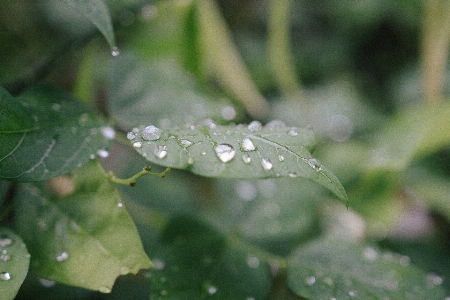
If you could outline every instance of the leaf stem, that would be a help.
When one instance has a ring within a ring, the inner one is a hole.
[[[127,179],[122,179],[117,177],[111,172],[108,173],[109,180],[115,183],[125,185],[134,186],[138,178],[139,178],[145,175],[151,175],[163,178],[167,175],[167,173],[171,171],[171,168],[166,168],[164,171],[160,172],[151,172],[151,166],[147,166],[143,168],[143,170]]]

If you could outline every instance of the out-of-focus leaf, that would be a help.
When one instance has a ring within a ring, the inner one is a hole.
[[[151,299],[173,298],[180,299],[202,299],[208,297],[216,297],[222,299],[236,299],[240,298],[249,299],[264,299],[269,288],[270,276],[267,264],[261,262],[254,256],[250,256],[243,252],[227,246],[224,236],[205,225],[185,217],[178,217],[171,220],[160,237],[160,248],[153,256],[154,268],[148,272],[151,283]]]
[[[25,245],[19,236],[8,229],[0,227],[0,295],[2,300],[10,300],[14,299],[28,272],[30,257]]]
[[[369,168],[369,170],[402,171],[410,164],[413,159],[435,152],[446,145],[450,144],[450,101],[445,102],[433,105],[416,105],[402,111],[391,121],[382,130],[376,141]]]
[[[110,14],[107,6],[103,0],[59,0],[74,8],[96,26],[103,35],[112,49],[116,46],[115,37],[114,33]]]
[[[298,295],[310,299],[350,299],[354,298],[363,299],[444,299],[445,295],[442,285],[443,279],[434,273],[428,274],[414,266],[409,264],[409,259],[393,253],[380,251],[372,247],[341,240],[318,240],[297,250],[292,256],[288,268],[288,286]]]
[[[0,178],[17,181],[42,181],[66,173],[80,166],[97,155],[104,157],[108,154],[106,150],[114,137],[115,133],[113,129],[68,95],[48,87],[35,87],[21,94],[20,99],[13,99],[6,90],[0,89],[0,141],[1,145],[0,152]]]
[[[44,185],[25,184],[17,196],[16,217],[16,226],[26,242],[32,255],[31,268],[40,277],[89,289],[98,290],[102,292],[109,292],[117,276],[130,273],[135,274],[141,269],[151,267],[151,263],[143,250],[139,236],[132,220],[126,210],[113,184],[109,182],[97,162],[93,161],[73,172],[73,177],[65,177],[60,181],[51,181],[49,185],[57,195],[52,195]]]
[[[135,128],[128,136],[136,150],[148,160],[161,165],[181,169],[186,169],[196,174],[209,177],[236,178],[245,179],[287,177],[301,177],[306,178],[325,187],[335,194],[341,200],[347,203],[347,197],[344,189],[337,178],[326,168],[311,156],[310,152],[314,149],[314,137],[311,130],[292,127],[287,127],[279,121],[273,121],[262,127],[260,123],[253,122],[247,126],[240,125],[218,126],[208,120],[196,127],[162,130],[154,126]]]
[[[136,57],[123,53],[117,58],[113,60],[112,74],[109,92],[111,100],[111,110],[120,123],[128,129],[150,121],[160,127],[179,126],[190,124],[202,119],[211,118],[218,122],[228,122],[234,120],[237,116],[237,112],[228,100],[224,99],[219,101],[214,100],[201,92],[190,74],[182,69],[180,65],[174,60],[161,60],[150,63],[141,60]]]

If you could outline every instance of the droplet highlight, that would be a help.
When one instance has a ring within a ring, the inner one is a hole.
[[[209,286],[207,290],[208,292],[208,294],[212,295],[216,293],[217,291],[217,287],[213,286]]]
[[[310,167],[312,167],[314,170],[319,171],[322,169],[322,165],[315,159],[313,158],[309,158],[311,159],[307,159],[306,161]]]
[[[258,121],[252,121],[252,122],[248,124],[248,130],[252,132],[261,130],[262,128],[262,124]]]
[[[264,170],[271,170],[273,167],[273,165],[270,159],[268,158],[264,158],[261,160],[261,164]]]
[[[101,132],[104,137],[109,140],[111,140],[115,138],[116,134],[115,130],[111,127],[109,126],[105,126],[101,128]]]
[[[107,158],[109,156],[109,152],[107,150],[103,149],[99,149],[97,152],[97,155],[101,158]]]
[[[132,132],[128,132],[127,135],[127,139],[132,140],[136,138],[136,133]]]
[[[167,149],[168,148],[164,145],[160,145],[160,146],[155,147],[154,151],[154,155],[160,159],[162,159],[166,157],[168,152]]]
[[[315,284],[316,280],[315,276],[309,276],[305,279],[305,283],[309,286],[311,286]]]
[[[146,127],[145,127],[143,131],[142,132],[142,136],[145,140],[152,141],[157,140],[159,139],[161,135],[161,131],[158,127],[151,125]]]
[[[11,278],[11,276],[9,272],[4,272],[0,273],[0,280],[7,281],[9,281]]]
[[[56,256],[56,260],[59,262],[61,262],[65,261],[69,258],[69,254],[67,252],[64,252],[60,253],[60,254]]]
[[[251,162],[251,158],[249,154],[245,153],[242,155],[242,159],[244,163],[249,164]]]
[[[298,136],[299,134],[296,128],[292,128],[288,131],[288,135],[293,136]]]
[[[242,141],[241,145],[242,151],[248,152],[251,151],[255,151],[256,149],[255,145],[254,144],[251,139],[247,138],[244,138]]]
[[[114,58],[115,57],[119,56],[120,52],[119,48],[116,46],[115,45],[112,49],[111,54]]]
[[[234,158],[236,152],[232,146],[228,144],[218,144],[215,148],[215,150],[216,154],[220,161],[224,163],[228,162]]]
[[[193,143],[191,141],[184,139],[179,142],[183,145],[182,146],[186,148],[192,145]]]
[[[134,142],[133,145],[134,148],[142,148],[142,142]]]

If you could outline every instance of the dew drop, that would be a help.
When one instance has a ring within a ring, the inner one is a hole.
[[[221,112],[222,116],[224,119],[229,121],[234,119],[236,115],[236,110],[231,106],[225,106],[222,110]]]
[[[6,262],[10,261],[11,257],[11,256],[7,254],[7,251],[6,253],[2,253],[0,256],[0,261],[5,262]]]
[[[206,155],[206,151],[202,151],[200,154],[203,156]]]
[[[357,296],[357,295],[356,291],[349,291],[349,296],[353,298]]]
[[[168,153],[167,148],[165,145],[161,145],[156,147],[155,147],[154,151],[154,155],[160,159],[162,159],[166,157],[167,153]]]
[[[212,295],[216,293],[217,291],[217,287],[213,286],[209,286],[207,292],[208,290],[208,294]]]
[[[251,162],[251,158],[249,154],[245,153],[242,155],[242,158],[243,162],[247,164]]]
[[[441,285],[443,282],[443,278],[434,273],[428,273],[426,277],[427,281],[436,286]]]
[[[4,281],[9,281],[11,278],[11,276],[9,272],[4,272],[0,273],[0,279]]]
[[[56,285],[56,282],[51,280],[43,279],[45,278],[41,278],[40,277],[39,282],[43,287],[50,288]]]
[[[288,176],[292,178],[296,178],[298,175],[297,173],[293,171],[289,171],[288,174]]]
[[[296,128],[291,128],[288,132],[289,135],[292,136],[298,136],[299,134]]]
[[[271,170],[273,167],[273,165],[270,159],[268,158],[264,158],[261,160],[261,164],[264,170]]]
[[[186,148],[192,145],[192,142],[188,140],[184,139],[179,142],[184,146],[182,147],[185,147]]]
[[[321,164],[315,159],[313,158],[309,159],[306,160],[306,161],[309,165],[311,167],[317,171],[320,171],[322,168]]]
[[[116,46],[115,45],[112,49],[111,53],[113,57],[117,57],[120,53],[120,51],[118,47]]]
[[[253,297],[247,297],[246,300],[255,300],[255,298]]]
[[[69,254],[67,252],[64,252],[60,253],[60,254],[56,256],[56,260],[59,262],[61,262],[65,261],[69,258]]]
[[[279,120],[273,120],[271,121],[265,125],[265,128],[272,130],[276,129],[285,128],[286,126],[287,125],[283,122]]]
[[[255,269],[259,267],[260,262],[258,258],[254,256],[249,256],[247,259],[247,264],[250,268]]]
[[[111,140],[115,138],[116,134],[115,130],[111,127],[109,126],[105,126],[101,128],[101,132],[104,137],[109,140]]]
[[[370,247],[366,247],[363,251],[363,255],[366,260],[370,261],[374,261],[378,259],[379,255],[379,254],[374,248]]]
[[[315,276],[309,276],[305,279],[305,283],[309,286],[311,286],[315,284],[316,280]]]
[[[254,144],[251,139],[247,138],[244,138],[242,141],[241,145],[242,151],[247,151],[245,152],[251,151],[255,151],[256,149]]]
[[[236,152],[232,146],[228,144],[218,144],[215,148],[216,155],[218,156],[219,160],[223,162],[224,163],[229,162],[234,157]]]
[[[90,154],[90,159],[95,159],[95,154]]]
[[[118,208],[122,208],[123,207],[123,203],[121,202],[120,201],[117,205]]]
[[[285,159],[283,155],[278,155],[278,160],[281,162],[283,162]]]
[[[157,259],[153,259],[155,260],[152,260],[153,265],[156,270],[163,270],[165,266],[165,262],[162,261]]]
[[[330,286],[333,286],[334,284],[333,280],[329,277],[325,277],[324,280],[324,282]]]
[[[255,185],[248,181],[237,181],[235,189],[236,194],[243,200],[246,201],[250,201],[256,198],[258,192],[256,187],[255,186]]]
[[[262,124],[258,121],[252,121],[248,126],[248,130],[252,132],[261,130],[262,128]]]
[[[109,156],[109,152],[107,150],[103,149],[99,149],[97,152],[97,155],[102,158],[107,158]]]
[[[146,127],[145,127],[143,131],[142,132],[142,136],[145,140],[154,141],[152,140],[157,140],[159,139],[161,135],[161,131],[158,127],[151,125]]]
[[[189,165],[193,165],[194,163],[195,162],[193,157],[189,157],[187,161],[187,162]]]
[[[111,289],[105,286],[102,286],[99,288],[99,292],[104,293],[110,293],[111,291]]]
[[[6,235],[2,235],[1,237],[0,235],[0,247],[2,248],[10,246],[12,243],[13,245],[13,240],[7,236]]]
[[[132,140],[136,138],[136,134],[133,132],[128,132],[127,135],[127,139]]]
[[[142,142],[134,142],[133,145],[134,148],[141,148],[142,146]]]
[[[409,266],[410,262],[410,258],[407,256],[401,256],[399,260],[400,265],[407,267],[405,266]]]

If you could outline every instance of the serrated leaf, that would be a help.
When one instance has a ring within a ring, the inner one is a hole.
[[[373,247],[342,240],[319,240],[299,249],[292,255],[288,268],[288,284],[291,290],[298,295],[310,299],[350,299],[354,298],[361,299],[438,299],[442,300],[446,296],[441,285],[444,279],[433,273],[428,274],[409,263],[409,258],[388,252],[382,252]]]
[[[216,101],[200,90],[191,74],[185,71],[176,61],[167,59],[156,61],[151,63],[143,61],[128,53],[123,53],[112,62],[111,82],[110,87],[111,111],[124,128],[130,129],[151,120],[159,126],[181,126],[210,117],[218,122],[234,120],[237,116],[237,112],[229,100],[224,99]]]
[[[288,127],[276,121],[262,128],[253,124],[249,127],[241,125],[217,126],[207,120],[205,124],[196,127],[162,130],[153,126],[135,128],[129,135],[134,148],[149,161],[172,168],[186,169],[196,174],[209,177],[235,178],[246,179],[285,177],[301,177],[306,178],[325,187],[335,194],[340,200],[347,202],[347,197],[344,189],[335,175],[309,154],[314,148],[314,137],[311,130]]]
[[[130,273],[135,274],[141,269],[151,267],[151,263],[143,250],[138,233],[134,224],[121,201],[115,186],[109,182],[97,162],[93,161],[73,172],[73,177],[62,177],[62,184],[51,180],[50,185],[54,193],[67,196],[59,197],[51,194],[43,184],[25,184],[20,190],[17,198],[16,215],[16,226],[26,242],[32,255],[31,267],[38,276],[70,285],[106,292],[110,291],[115,280],[118,276]],[[68,191],[60,188],[69,187]]]
[[[148,272],[151,283],[151,299],[201,299],[209,297],[215,297],[219,299],[264,299],[268,291],[270,280],[269,270],[267,264],[261,262],[255,257],[247,254],[237,249],[228,247],[226,243],[225,237],[208,226],[192,219],[185,217],[178,217],[172,219],[167,225],[160,238],[160,247],[154,255],[155,268]]]
[[[85,17],[93,24],[94,24],[103,35],[112,49],[114,48],[115,44],[115,37],[114,33],[110,14],[107,6],[103,0],[58,0],[69,5],[75,9]]]
[[[103,121],[88,110],[82,105],[65,93],[49,87],[34,87],[23,93],[19,99],[15,99],[4,90],[0,88],[0,141],[1,145],[0,152],[0,178],[16,181],[41,181],[64,174],[80,166],[95,156],[98,151],[107,149],[115,132]]]
[[[2,227],[0,227],[0,299],[5,300],[14,299],[28,272],[30,257],[25,245],[19,236],[10,230]]]

